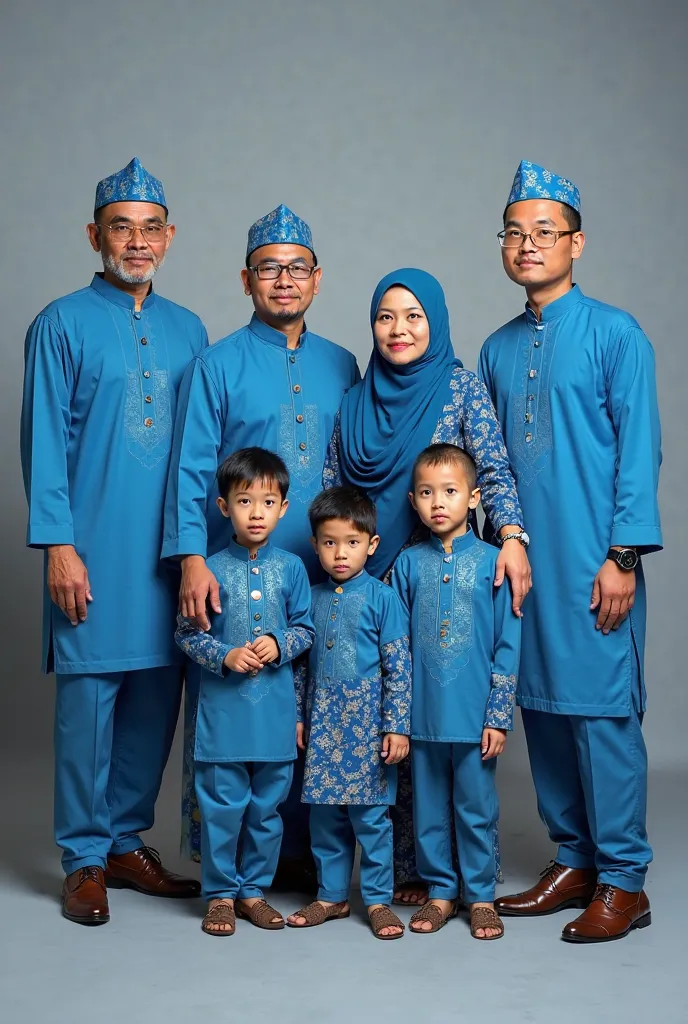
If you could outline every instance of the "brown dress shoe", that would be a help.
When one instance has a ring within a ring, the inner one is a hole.
[[[159,854],[154,848],[142,847],[134,851],[120,855],[109,855],[105,877],[108,888],[128,888],[149,895],[172,898],[195,898],[200,896],[200,885],[196,880],[171,873],[163,867]]]
[[[575,869],[553,862],[541,874],[540,880],[529,890],[515,895],[501,897],[495,900],[495,909],[499,914],[509,916],[544,916],[569,907],[586,907],[592,898],[595,890],[597,877],[595,869]]]
[[[88,866],[76,870],[65,878],[62,891],[62,910],[63,916],[73,922],[85,925],[97,925],[109,922],[109,909],[103,869],[96,866]]]
[[[650,903],[644,891],[630,892],[617,887],[601,883],[596,889],[592,900],[582,915],[565,926],[562,933],[562,939],[571,942],[586,943],[611,941],[625,937],[633,929],[645,928],[651,924]]]

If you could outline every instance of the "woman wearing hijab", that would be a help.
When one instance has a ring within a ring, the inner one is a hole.
[[[491,531],[502,545],[494,585],[502,585],[506,573],[512,585],[514,614],[518,614],[531,583],[522,514],[499,424],[485,386],[454,356],[444,293],[437,279],[424,271],[407,268],[390,273],[379,282],[370,305],[374,348],[364,379],[352,388],[344,398],[335,426],[324,469],[324,486],[355,485],[367,493],[376,503],[380,544],[365,566],[369,573],[387,579],[399,551],[422,537],[419,521],[408,499],[415,457],[430,443],[452,442],[470,453],[476,464],[483,505]],[[427,894],[416,873],[411,805],[411,780],[408,758],[399,774],[397,807],[392,809],[395,845],[395,902],[423,903]]]

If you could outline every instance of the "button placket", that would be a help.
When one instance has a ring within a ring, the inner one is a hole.
[[[254,639],[263,634],[264,604],[264,597],[262,581],[259,567],[249,561],[247,567],[247,585],[249,593],[249,604],[248,613],[249,631]]]
[[[323,678],[327,684],[335,674],[334,669],[340,620],[339,611],[339,598],[332,596],[330,602],[329,611],[325,633],[325,639],[323,663]]]
[[[526,383],[526,397],[524,421],[524,440],[526,444],[532,444],[536,436],[537,426],[537,417],[540,388],[540,380],[543,358],[543,353],[546,330],[546,325],[542,323],[533,323],[531,333],[531,343],[529,368]]]
[[[455,567],[455,560],[453,556],[445,554],[440,567],[439,600],[439,607],[441,611],[438,640],[440,647],[445,648],[449,647],[451,626],[453,615],[454,588],[453,584]]]
[[[291,393],[293,415],[295,424],[294,433],[294,456],[303,466],[308,462],[308,443],[306,423],[304,412],[305,405],[303,395],[300,370],[300,361],[297,350],[287,350],[287,370]]]
[[[132,315],[132,328],[139,370],[139,377],[141,408],[141,420],[146,428],[153,427],[156,419],[155,398],[152,373],[153,359],[153,349],[146,325],[141,312],[135,311]]]

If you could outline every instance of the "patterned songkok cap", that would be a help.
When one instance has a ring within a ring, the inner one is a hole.
[[[579,213],[581,212],[581,203],[579,190],[572,182],[530,161],[521,161],[515,175],[507,203],[507,207],[512,203],[524,200],[539,199],[552,199],[570,206]]]
[[[137,157],[134,157],[126,167],[114,174],[100,181],[97,185],[94,212],[111,203],[126,201],[135,201],[155,203],[164,207],[167,213],[167,206],[162,183],[145,169]]]
[[[247,256],[261,246],[273,244],[294,244],[303,246],[314,252],[311,230],[307,223],[300,218],[287,207],[282,204],[275,209],[254,223],[248,231]]]

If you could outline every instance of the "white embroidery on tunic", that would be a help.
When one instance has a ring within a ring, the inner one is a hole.
[[[419,621],[419,637],[422,660],[430,675],[443,687],[455,681],[461,669],[468,663],[470,651],[473,645],[473,597],[478,567],[484,555],[479,545],[474,545],[464,553],[454,554],[450,565],[444,562],[442,553],[430,548],[420,549],[417,564]],[[443,583],[443,575],[451,574],[453,569],[453,582]]]
[[[548,462],[553,448],[552,422],[549,386],[550,372],[557,339],[553,328],[547,324],[539,332],[532,321],[527,321],[527,325],[521,329],[514,373],[514,388],[512,392],[513,414],[511,425],[511,441],[510,452],[519,485],[530,485]],[[534,369],[536,377],[529,376]],[[539,342],[536,349],[534,342]]]
[[[154,335],[148,319],[146,325],[150,371],[150,378],[144,378],[140,369],[134,370],[127,368],[127,389],[125,401],[124,422],[128,451],[148,469],[152,469],[170,453],[172,438],[172,418],[169,388],[169,376],[167,370],[157,368]],[[145,400],[147,394],[153,399],[149,404]],[[145,426],[146,419],[152,420],[152,425]],[[134,340],[137,345],[138,341],[134,336]]]
[[[309,502],[320,487],[323,462],[320,419],[317,404],[307,404],[303,408],[305,435],[305,449],[301,450],[297,441],[294,410],[291,404],[281,404],[280,409],[279,440],[279,452],[290,472],[290,495]]]

